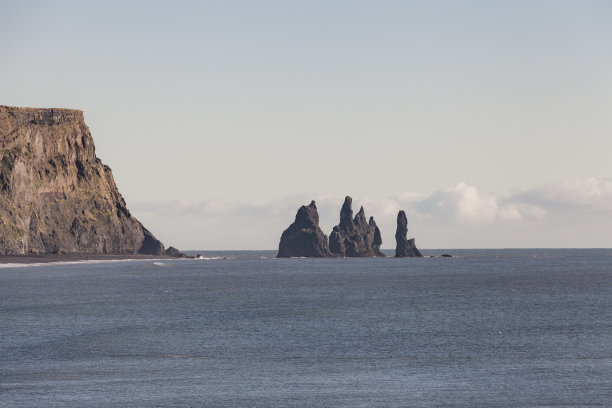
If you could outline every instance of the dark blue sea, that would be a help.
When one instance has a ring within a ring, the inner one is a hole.
[[[612,250],[453,250],[423,251],[429,255],[452,253],[454,258],[392,259],[274,259],[275,251],[229,252],[204,252],[205,260],[116,261],[0,267],[0,407],[446,407],[612,407]]]

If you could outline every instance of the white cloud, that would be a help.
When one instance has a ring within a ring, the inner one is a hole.
[[[496,222],[512,222],[542,218],[546,213],[544,209],[532,204],[516,203],[509,199],[502,200],[494,195],[486,192],[481,192],[475,187],[460,181],[456,186],[443,190],[434,192],[425,198],[415,201],[413,205],[421,215],[427,218],[449,222],[456,222],[462,224],[487,225]]]
[[[542,187],[517,194],[515,200],[556,209],[595,209],[612,211],[612,179],[591,177],[584,179],[576,179],[556,184],[549,184]]]

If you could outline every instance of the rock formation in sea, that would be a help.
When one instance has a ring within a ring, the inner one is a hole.
[[[164,245],[135,218],[130,213],[115,184],[111,170],[96,157],[93,139],[85,122],[82,111],[65,109],[43,109],[0,106],[0,255],[59,253],[108,253],[121,254],[136,253],[158,255],[164,254]]]
[[[384,257],[385,255],[379,250],[382,243],[381,234],[372,216],[367,222],[363,208],[362,206],[353,220],[352,202],[352,198],[347,195],[340,212],[340,223],[334,227],[329,239],[329,248],[332,255],[342,257]]]
[[[303,206],[298,209],[295,220],[282,234],[279,245],[278,258],[299,257],[327,257],[331,256],[329,249],[327,236],[322,231],[319,226],[319,217],[315,201],[313,201],[307,206]]]
[[[190,256],[182,252],[181,252],[176,248],[172,246],[169,247],[169,248],[165,250],[165,255],[168,256],[178,258],[195,258],[192,256]]]
[[[395,257],[421,257],[423,256],[420,251],[416,247],[414,239],[407,239],[408,225],[407,218],[405,213],[402,209],[398,214],[397,219],[397,227],[395,236],[396,240],[396,250]]]

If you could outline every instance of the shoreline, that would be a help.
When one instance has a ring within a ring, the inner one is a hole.
[[[35,264],[44,263],[67,262],[92,261],[121,260],[156,260],[161,259],[165,260],[176,259],[182,259],[163,255],[124,254],[87,254],[71,253],[69,254],[64,254],[16,255],[0,256],[0,265],[5,264]]]

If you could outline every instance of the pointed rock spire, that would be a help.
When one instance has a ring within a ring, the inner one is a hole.
[[[354,228],[353,222],[352,199],[350,196],[346,196],[342,207],[340,213],[340,221],[339,226],[347,230]]]
[[[347,196],[341,209],[340,214],[340,221],[339,225],[335,226],[330,236],[330,242],[329,246],[332,254],[343,257],[364,257],[385,256],[380,251],[380,245],[382,241],[380,233],[372,217],[369,223],[366,219],[365,213],[363,205],[353,219],[352,216],[352,198]],[[379,243],[375,244],[377,229]]]
[[[295,220],[283,233],[280,240],[277,258],[298,257],[327,257],[331,256],[329,249],[327,236],[323,233],[319,226],[319,216],[314,199],[309,205],[300,207],[296,215]]]
[[[381,233],[374,220],[374,217],[370,217],[369,224],[371,230],[373,229],[372,249],[377,257],[385,257],[385,256],[380,250],[380,249],[382,242],[382,238]]]
[[[396,250],[395,257],[421,257],[423,256],[420,251],[416,247],[414,239],[407,239],[408,225],[407,217],[405,213],[402,209],[398,214],[397,219],[397,227],[395,236],[396,240]]]
[[[363,206],[361,206],[353,221],[354,224],[357,229],[363,233],[367,231],[368,227],[368,223],[367,223]]]

